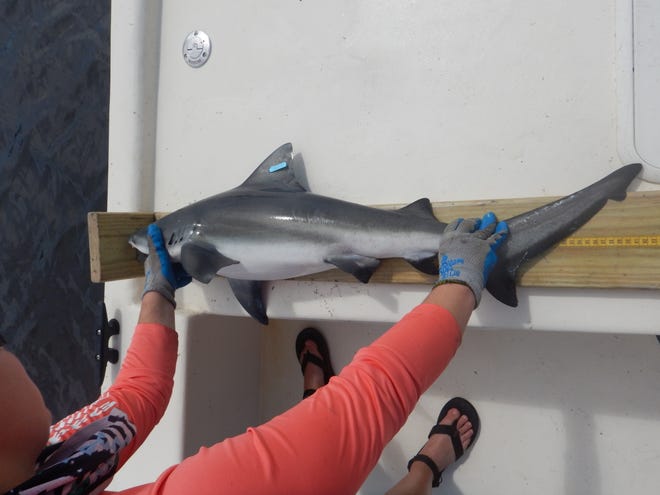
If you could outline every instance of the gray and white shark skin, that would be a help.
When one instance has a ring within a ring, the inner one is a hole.
[[[158,220],[170,256],[198,281],[208,284],[216,274],[227,278],[238,301],[249,314],[264,325],[268,322],[262,294],[262,283],[313,274],[335,268],[346,271],[365,284],[384,258],[403,258],[417,269],[429,274],[438,274],[437,255],[439,243],[446,225],[435,217],[429,200],[424,198],[398,210],[387,210],[365,206],[311,193],[299,181],[292,167],[292,145],[288,143],[275,150],[240,186],[189,205]],[[623,167],[585,189],[536,209],[508,219],[509,233],[498,254],[498,261],[488,281],[487,289],[496,298],[507,305],[517,306],[516,273],[521,264],[547,250],[579,228],[600,210],[609,199],[624,200],[628,186],[642,168],[638,163]],[[146,227],[133,234],[128,242],[143,253],[148,253]]]

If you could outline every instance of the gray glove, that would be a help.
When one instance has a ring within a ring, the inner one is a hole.
[[[490,211],[481,219],[457,219],[446,227],[440,242],[438,255],[439,263],[439,279],[435,286],[447,283],[458,283],[468,286],[473,292],[475,299],[475,308],[479,305],[483,288],[497,260],[496,251],[506,237],[508,228],[505,222],[498,222],[494,214]]]
[[[163,295],[176,309],[176,303],[174,297],[175,290],[184,286],[191,282],[192,278],[188,275],[180,264],[171,262],[160,228],[153,223],[148,226],[147,234],[149,249],[149,253],[144,263],[145,275],[145,284],[142,297],[148,292],[154,291]]]

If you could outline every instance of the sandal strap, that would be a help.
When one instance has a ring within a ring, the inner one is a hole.
[[[324,369],[325,364],[323,360],[317,356],[308,351],[303,354],[303,358],[301,364],[301,368],[303,375],[308,364],[311,363],[323,369]],[[303,399],[305,399],[312,395],[316,392],[316,389],[306,389],[303,393]]]
[[[440,424],[436,424],[431,430],[428,436],[429,438],[433,435],[438,434],[443,434],[447,435],[451,438],[452,444],[454,451],[456,461],[464,454],[463,446],[460,438],[460,434],[457,429],[455,424],[447,425]]]
[[[303,393],[303,397],[301,398],[305,399],[312,395],[316,392],[317,389],[305,389]]]
[[[313,354],[309,351],[307,351],[303,354],[303,358],[301,362],[301,370],[304,375],[307,364],[311,363],[317,366],[323,370],[325,370],[325,364],[324,360]]]
[[[422,462],[428,466],[432,472],[433,476],[432,487],[438,487],[442,480],[442,473],[444,472],[439,470],[436,464],[429,456],[422,454],[418,454],[409,460],[407,467],[409,472],[412,464],[417,461]]]
[[[308,327],[303,330],[297,335],[295,345],[296,359],[301,362],[305,353],[310,351],[304,348],[308,340],[316,344],[319,354],[317,357],[321,359],[321,363],[313,362],[323,370],[324,378],[324,383],[327,384],[332,376],[336,376],[332,366],[328,344],[322,333],[313,327]],[[304,375],[304,367],[301,363],[301,367]]]

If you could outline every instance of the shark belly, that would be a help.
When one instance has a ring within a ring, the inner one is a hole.
[[[328,228],[315,230],[314,236],[307,235],[303,232],[293,233],[290,226],[279,235],[271,236],[267,239],[217,239],[214,243],[222,254],[239,262],[223,267],[216,274],[225,277],[246,280],[276,280],[293,278],[321,272],[336,268],[328,260],[336,256],[353,255],[380,260],[388,258],[410,258],[433,255],[436,251],[441,236],[440,232],[416,231],[410,228],[396,230],[353,227],[349,229]]]
[[[318,245],[295,243],[272,243],[249,246],[243,246],[241,250],[227,249],[225,252],[235,255],[239,263],[221,268],[216,274],[225,277],[246,280],[259,280],[263,281],[287,279],[311,274],[328,270],[334,267],[324,261],[322,246]]]

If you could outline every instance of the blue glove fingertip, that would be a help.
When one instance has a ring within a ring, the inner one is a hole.
[[[497,236],[497,240],[493,244],[491,248],[493,250],[498,249],[501,244],[505,241],[509,232],[506,222],[502,221],[497,224],[495,231],[493,235]]]
[[[504,221],[499,221],[497,225],[495,231],[496,234],[502,233],[503,234],[508,234],[508,226],[506,222]]]
[[[481,221],[481,228],[484,229],[488,227],[492,224],[497,221],[495,214],[492,212],[487,212],[487,213],[483,215],[483,217]]]

